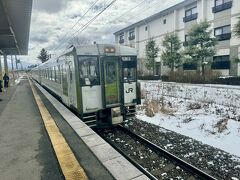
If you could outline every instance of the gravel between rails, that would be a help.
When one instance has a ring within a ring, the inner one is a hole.
[[[125,127],[126,127],[137,134],[147,139],[162,148],[182,159],[202,170],[218,179],[228,179],[237,180],[240,176],[240,158],[230,154],[221,150],[208,145],[206,145],[200,142],[186,136],[173,132],[152,124],[133,118],[125,122]],[[137,146],[132,148],[135,149],[138,147]]]
[[[169,160],[160,155],[149,148],[144,144],[141,143],[124,132],[120,130],[116,129],[115,130],[109,131],[100,131],[101,136],[108,140],[109,141],[122,151],[126,155],[142,166],[145,169],[155,177],[158,179],[185,179],[192,180],[197,179],[188,172],[182,169]]]

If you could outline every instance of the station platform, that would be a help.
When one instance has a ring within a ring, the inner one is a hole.
[[[149,179],[131,164],[72,113],[41,87],[37,84],[31,81],[26,77],[22,77],[18,85],[9,87],[4,93],[0,93],[0,177],[5,180],[20,179],[102,179],[106,180],[111,179]]]

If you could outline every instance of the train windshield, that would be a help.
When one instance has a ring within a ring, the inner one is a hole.
[[[124,82],[132,82],[136,81],[136,70],[137,66],[136,59],[135,57],[122,57],[123,68]]]
[[[87,86],[100,85],[99,74],[99,70],[98,61],[97,57],[89,56],[79,56],[78,59],[79,65],[80,83],[81,86]]]

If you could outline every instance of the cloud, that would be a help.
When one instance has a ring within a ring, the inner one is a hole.
[[[31,42],[43,43],[47,43],[48,41],[48,37],[46,35],[40,34],[38,35],[32,36],[30,39]]]
[[[81,44],[92,43],[95,41],[98,43],[114,43],[115,39],[113,33],[129,25],[145,18],[183,0],[147,0],[143,1],[135,0],[125,0],[117,1],[109,8],[105,11],[90,25],[83,31],[83,26],[101,11],[104,7],[112,1],[110,0],[99,0],[93,8],[83,17],[82,16],[96,0],[35,0],[33,6],[30,34],[29,52],[29,56],[23,57],[26,61],[37,62],[36,58],[43,47],[52,54],[56,54],[60,52],[65,48],[71,44]],[[75,31],[79,31],[78,33],[74,34]],[[77,37],[73,38],[72,39],[73,35]]]
[[[34,1],[33,2],[33,10],[45,11],[49,13],[57,13],[63,9],[67,2],[67,0],[36,0]]]

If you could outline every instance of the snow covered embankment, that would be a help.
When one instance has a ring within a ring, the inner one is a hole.
[[[159,82],[142,82],[142,93],[145,99],[142,105],[138,107],[138,113],[137,117],[140,119],[190,137],[209,145],[219,148],[240,157],[240,87],[236,86],[212,85],[197,85],[173,83],[164,83],[157,81]]]

